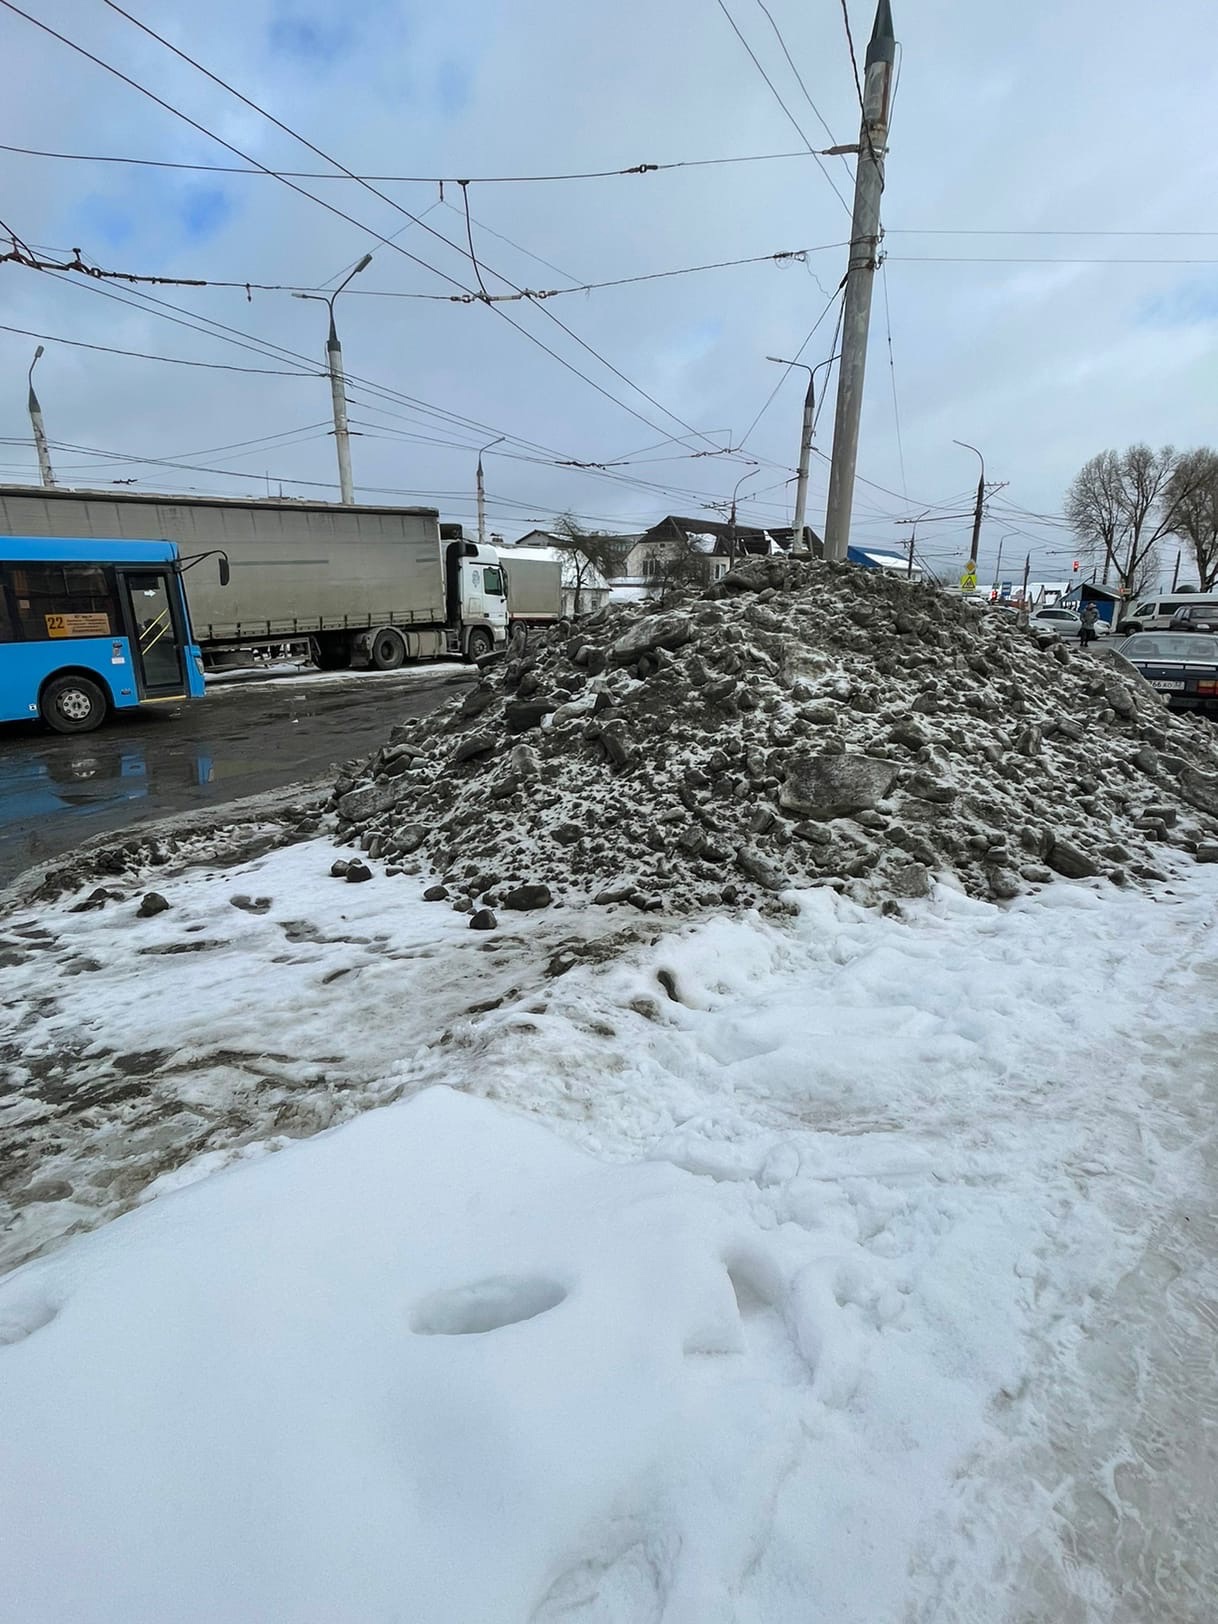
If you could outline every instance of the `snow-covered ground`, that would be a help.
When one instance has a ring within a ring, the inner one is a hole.
[[[308,662],[282,661],[209,673],[206,682],[208,693],[220,693],[253,683],[270,687],[298,686],[303,682],[326,685],[364,681],[441,680],[446,676],[458,677],[476,675],[476,668],[456,659],[414,663],[390,672],[367,669],[344,669],[321,671]]]
[[[863,911],[827,891],[801,893],[785,921],[740,917],[670,925],[629,911],[550,910],[481,936],[403,877],[352,886],[328,878],[331,848],[310,842],[239,867],[164,882],[170,912],[137,921],[132,900],[73,915],[73,898],[2,922],[11,1082],[0,1121],[13,1205],[9,1258],[52,1248],[0,1282],[0,1532],[6,1613],[26,1624],[554,1624],[806,1624],[1142,1624],[1210,1619],[1218,1590],[1215,1152],[1218,872],[1194,867],[1155,896],[1063,882],[1003,910],[942,889],[898,920]]]

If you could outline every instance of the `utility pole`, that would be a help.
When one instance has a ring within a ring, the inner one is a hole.
[[[914,570],[916,531],[916,520],[912,529],[908,546],[907,572],[907,579],[912,580]]]
[[[737,525],[737,499],[740,486],[744,481],[755,475],[758,465],[753,463],[750,469],[740,476],[733,490],[730,508],[729,527],[729,562],[734,565],[736,558],[738,538]]]
[[[1176,593],[1182,557],[1181,551],[1178,551],[1176,557],[1172,580],[1171,590],[1172,594]]]
[[[33,374],[36,364],[45,352],[43,344],[38,344],[27,375],[28,385],[28,409],[39,463],[41,483],[46,489],[56,486],[49,455],[49,448],[40,405],[33,384]]]
[[[476,472],[477,520],[479,547],[486,545],[485,500],[484,477],[482,457],[488,451],[507,437],[501,435],[479,451]]]
[[[840,367],[825,532],[825,558],[838,562],[846,560],[850,530],[873,283],[880,243],[880,207],[896,46],[889,0],[879,0],[865,62],[863,110],[857,160],[850,254],[845,283]]]
[[[806,506],[815,413],[815,372],[830,365],[839,358],[835,355],[813,367],[800,362],[769,356],[767,360],[790,368],[797,367],[808,372],[809,378],[804,401],[798,469],[792,545],[802,549],[806,519]]]
[[[366,253],[330,296],[296,293],[294,297],[327,303],[329,315],[329,326],[326,349],[327,366],[332,396],[332,410],[339,474],[340,500],[343,505],[352,505],[354,500],[344,376],[341,345],[336,330],[334,310],[335,300],[353,278],[367,268],[373,256]]]
[[[1000,539],[995,568],[994,586],[997,592],[1001,592],[1001,564],[1005,541],[1014,537],[1016,533],[1012,532],[1004,534]]]
[[[975,503],[970,557],[975,566],[978,556],[985,492],[985,466],[983,454],[975,447],[965,442],[953,439],[953,443],[970,450],[979,458],[981,469],[976,495]]]

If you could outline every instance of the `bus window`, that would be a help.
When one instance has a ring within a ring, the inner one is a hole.
[[[120,630],[112,581],[106,568],[96,564],[13,562],[7,572],[18,634],[27,642],[76,637],[110,637]]]

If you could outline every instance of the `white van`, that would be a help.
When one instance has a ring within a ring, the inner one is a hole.
[[[1147,594],[1137,599],[1133,606],[1126,609],[1121,619],[1119,629],[1121,633],[1128,635],[1145,630],[1169,630],[1172,616],[1178,608],[1197,605],[1213,606],[1218,615],[1218,593],[1176,593],[1172,594]]]

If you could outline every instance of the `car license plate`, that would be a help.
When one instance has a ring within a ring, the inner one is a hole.
[[[1172,692],[1185,692],[1186,685],[1184,681],[1179,681],[1159,679],[1153,679],[1151,684],[1156,690]]]

